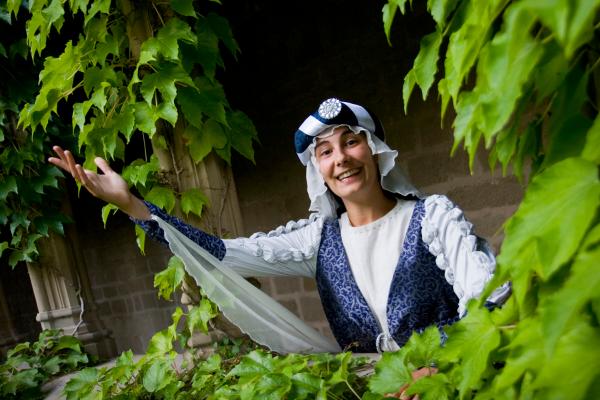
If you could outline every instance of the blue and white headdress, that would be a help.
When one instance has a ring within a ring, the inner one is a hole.
[[[421,193],[412,185],[405,174],[395,162],[398,152],[389,148],[384,141],[384,130],[378,118],[363,106],[332,98],[322,102],[317,110],[306,118],[295,133],[295,144],[296,152],[300,160],[306,167],[307,188],[311,203],[309,210],[326,217],[336,217],[336,211],[339,205],[331,193],[327,188],[319,169],[314,152],[317,136],[326,135],[338,126],[347,126],[355,133],[365,133],[368,143],[373,155],[378,155],[377,161],[381,177],[381,186],[387,191],[406,196],[422,197]]]

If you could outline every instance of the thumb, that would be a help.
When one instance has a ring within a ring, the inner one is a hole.
[[[96,157],[95,160],[95,164],[99,167],[101,171],[105,174],[113,173],[114,172],[106,160],[100,157]]]

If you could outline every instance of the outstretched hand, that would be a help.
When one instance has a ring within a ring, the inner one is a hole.
[[[67,150],[63,150],[60,146],[54,146],[53,149],[58,157],[50,157],[47,161],[71,174],[76,181],[80,183],[94,196],[102,200],[115,205],[123,211],[135,218],[142,219],[149,219],[150,215],[149,211],[143,202],[131,193],[125,180],[109,166],[108,162],[102,158],[98,157],[94,161],[103,174],[99,174],[93,171],[85,169],[79,164],[77,164],[71,152]]]

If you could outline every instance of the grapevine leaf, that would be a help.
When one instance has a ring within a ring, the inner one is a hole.
[[[110,203],[109,203],[104,206],[103,206],[101,211],[103,224],[104,224],[104,228],[106,229],[107,220],[110,214],[114,214],[119,208],[116,206]]]
[[[200,17],[195,25],[197,42],[194,46],[184,46],[182,49],[183,57],[182,64],[187,71],[191,70],[194,64],[199,64],[202,66],[204,73],[209,79],[213,80],[216,72],[216,67],[223,64],[220,56],[218,44],[219,39],[204,18]]]
[[[461,359],[461,375],[459,379],[458,386],[461,398],[471,389],[476,389],[481,383],[480,379],[484,372],[490,365],[490,353],[500,345],[500,333],[490,317],[490,312],[482,307],[477,307],[476,302],[471,302],[468,307],[467,316],[447,329],[448,339],[440,357],[445,361],[454,362]]]
[[[0,200],[5,201],[9,194],[12,193],[18,194],[18,188],[15,177],[13,176],[8,176],[1,182],[0,183]]]
[[[81,353],[81,343],[76,337],[70,336],[65,335],[60,337],[56,346],[52,349],[52,353],[56,353],[64,349],[69,349],[75,351],[73,352]]]
[[[141,91],[143,97],[149,105],[152,105],[155,91],[158,90],[160,93],[164,102],[173,103],[177,94],[175,83],[178,82],[193,86],[193,83],[189,75],[179,65],[171,63],[162,63],[156,73],[146,75],[142,80]]]
[[[138,129],[143,132],[148,134],[152,138],[156,131],[156,121],[158,118],[149,104],[145,102],[137,102],[134,106],[134,110],[135,124]]]
[[[135,227],[136,243],[142,255],[145,255],[145,244],[146,234],[144,230],[140,226],[136,224]]]
[[[428,0],[427,7],[430,13],[434,19],[439,28],[444,28],[446,21],[448,17],[454,10],[458,4],[459,0]]]
[[[141,185],[145,187],[147,184],[149,175],[159,171],[160,167],[158,159],[154,153],[151,157],[149,162],[145,162],[143,159],[138,159],[132,162],[129,166],[125,167],[122,173],[122,177],[131,185]]]
[[[177,100],[181,107],[188,121],[193,125],[200,128],[203,115],[216,120],[222,124],[227,126],[227,121],[225,109],[227,102],[222,86],[217,83],[213,83],[206,78],[198,78],[194,80],[195,88],[189,87],[181,88],[178,92]]]
[[[420,50],[415,59],[413,68],[415,75],[415,81],[421,87],[423,101],[426,99],[430,88],[434,81],[435,75],[437,71],[437,63],[439,56],[439,50],[442,40],[442,35],[440,31],[436,31],[423,37],[420,43]],[[408,98],[406,98],[404,102],[408,103]]]
[[[192,17],[196,17],[196,13],[193,6],[193,0],[171,0],[171,5],[173,9],[174,10],[178,13],[182,15]]]
[[[369,381],[369,390],[375,393],[383,395],[397,392],[402,386],[411,382],[412,378],[411,374],[412,370],[409,366],[406,360],[406,351],[401,350],[398,352],[384,352],[380,360],[375,367],[375,375]]]
[[[233,148],[245,157],[254,163],[254,157],[253,140],[257,140],[257,132],[251,120],[243,112],[238,111],[228,114],[228,120],[230,128],[230,132],[231,144]]]
[[[186,325],[189,333],[192,335],[194,331],[199,330],[204,333],[208,333],[208,323],[211,319],[215,318],[218,314],[216,307],[206,298],[202,298],[199,305],[191,308],[188,314]]]
[[[212,143],[209,136],[202,133],[202,131],[194,126],[190,125],[186,127],[183,135],[187,140],[191,157],[197,163],[201,161],[209,154],[212,149]]]
[[[114,69],[110,67],[99,68],[95,66],[85,70],[84,75],[83,81],[84,85],[84,90],[87,96],[91,93],[93,89],[98,89],[103,87],[102,83],[108,83],[113,86],[117,86],[117,77]]]
[[[430,366],[438,361],[441,341],[439,330],[437,326],[429,326],[422,334],[413,333],[405,346],[408,352],[408,359],[411,363],[413,365],[418,368]]]
[[[596,164],[600,164],[600,115],[597,115],[590,130],[587,133],[585,146],[582,153],[582,158],[583,158]]]
[[[407,395],[419,394],[419,399],[426,400],[444,400],[453,399],[454,392],[447,376],[441,373],[437,373],[433,375],[423,377],[417,380],[409,386],[406,392]]]
[[[559,0],[551,2],[538,2],[534,0],[527,0],[523,5],[540,18],[541,22],[551,30],[560,44],[562,45],[567,59],[571,58],[579,47],[592,39],[594,28],[594,20],[596,13],[600,5],[597,1],[591,0]]]
[[[547,353],[551,353],[569,321],[579,314],[584,305],[590,301],[600,293],[600,273],[591,273],[600,258],[600,247],[596,247],[598,243],[589,243],[594,246],[577,254],[570,271],[570,275],[563,286],[556,292],[545,298],[541,308],[541,316],[543,324],[543,335]],[[600,225],[598,225],[587,235],[599,241]]]
[[[600,183],[598,179],[596,165],[582,159],[570,158],[557,163],[533,178],[518,210],[508,222],[505,229],[506,235],[500,254],[497,260],[499,264],[509,266],[515,271],[532,269],[531,260],[523,257],[527,248],[536,245],[538,261],[537,265],[538,273],[542,279],[546,280],[564,263],[570,259],[579,245],[592,220],[598,206],[598,199],[600,195]],[[577,199],[578,207],[570,207],[570,199]]]
[[[239,47],[233,35],[231,28],[227,19],[222,17],[217,14],[211,12],[207,15],[206,19],[206,23],[210,26],[211,30],[217,35],[219,39],[227,48],[234,57],[239,51]]]
[[[95,17],[96,14],[100,13],[108,15],[111,3],[111,0],[94,0],[92,4],[87,13],[84,20],[84,26],[88,24],[91,19]]]
[[[186,215],[191,212],[200,217],[201,217],[203,207],[209,204],[209,199],[200,189],[196,188],[186,190],[181,197],[181,206],[182,210]]]
[[[159,207],[164,208],[167,212],[171,212],[175,205],[175,195],[172,189],[165,187],[158,186],[154,186],[150,191],[145,197],[146,200],[152,203],[157,205]]]
[[[228,375],[231,375],[240,377],[240,383],[262,376],[274,370],[275,363],[271,355],[259,350],[254,350],[243,357],[239,364],[230,371]]]
[[[173,349],[173,338],[168,329],[164,329],[154,334],[150,341],[148,345],[147,352],[148,355],[163,355],[169,352]]]
[[[539,398],[569,398],[576,399],[583,398],[589,386],[599,378],[600,362],[600,334],[597,326],[591,327],[584,319],[580,319],[567,333],[560,338],[553,356],[540,365],[539,373],[532,385],[536,388],[542,388],[546,390],[539,392]],[[574,368],[579,365],[586,368]]]
[[[4,251],[9,248],[9,246],[8,242],[4,241],[5,242],[0,242],[0,257],[1,257]]]
[[[158,289],[158,294],[166,300],[170,300],[172,293],[180,287],[183,281],[185,274],[185,268],[183,263],[177,256],[172,256],[169,261],[166,269],[156,274],[154,278],[154,287]]]
[[[171,18],[158,32],[156,36],[147,40],[142,44],[139,58],[138,65],[142,65],[154,60],[160,55],[168,60],[178,61],[179,52],[179,41],[190,43],[195,43],[196,39],[191,30],[190,26],[186,23],[176,18]]]
[[[383,6],[382,13],[384,29],[388,43],[391,47],[391,41],[390,37],[391,33],[391,28],[396,12],[397,12],[398,6],[394,0],[388,0],[388,2]]]
[[[162,389],[167,386],[170,381],[169,376],[171,372],[167,361],[155,359],[151,364],[144,374],[142,382],[143,386],[148,392],[153,393],[158,391]]]

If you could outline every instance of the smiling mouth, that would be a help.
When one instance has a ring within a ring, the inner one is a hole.
[[[347,178],[355,175],[359,173],[361,171],[357,168],[356,168],[349,170],[337,176],[337,179],[341,181]]]

